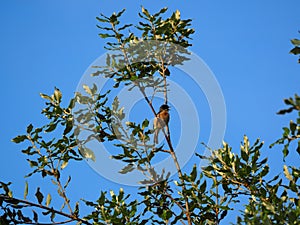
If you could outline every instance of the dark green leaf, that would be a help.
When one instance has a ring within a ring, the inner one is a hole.
[[[47,125],[47,130],[46,128],[45,132],[51,132],[56,129],[57,125],[57,123],[49,123],[51,124]]]
[[[36,224],[38,221],[38,214],[33,210],[32,209],[33,213],[33,219],[35,222]]]
[[[36,192],[35,195],[37,199],[39,204],[41,204],[43,200],[44,196],[43,195],[40,191],[40,188],[38,187]]]
[[[194,164],[193,169],[190,175],[190,179],[193,183],[194,182],[197,176],[197,166],[195,165]]]
[[[69,176],[67,181],[65,185],[64,184],[64,189],[66,189],[69,184],[71,180],[71,176]]]
[[[292,135],[294,135],[297,127],[297,124],[295,123],[291,120],[290,123],[290,130]]]
[[[26,135],[20,135],[12,139],[12,142],[19,143],[23,142],[24,140],[28,139]]]
[[[52,212],[50,217],[52,222],[54,222],[54,217],[55,219],[56,213],[54,212]]]
[[[249,158],[249,155],[243,150],[241,150],[241,156],[244,161],[247,162]]]
[[[72,130],[73,126],[73,118],[69,118],[66,123],[66,126],[63,133],[65,136],[67,134]]]
[[[80,215],[79,214],[79,202],[76,202],[75,209],[73,214],[76,216]]]
[[[99,37],[106,39],[104,38],[114,37],[114,35],[107,34],[103,33],[102,33],[98,35],[101,36]]]
[[[144,130],[147,126],[148,128],[149,123],[150,122],[146,119],[145,119],[142,124],[142,129]]]
[[[296,47],[294,48],[289,52],[292,54],[296,55],[300,54],[300,47]]]
[[[33,125],[31,123],[27,128],[27,132],[28,134],[32,131],[33,127]]]

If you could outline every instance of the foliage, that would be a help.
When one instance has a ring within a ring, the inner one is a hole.
[[[294,46],[294,48],[290,50],[290,53],[295,55],[299,55],[300,53],[300,40],[298,39],[292,39],[291,42]],[[300,57],[298,60],[299,64],[300,62]]]
[[[150,141],[154,131],[150,126],[147,118],[140,123],[132,122],[124,122],[125,114],[119,100],[108,92],[101,94],[96,85],[91,86],[83,85],[84,93],[77,93],[70,101],[67,107],[62,106],[62,93],[56,87],[52,95],[40,94],[46,101],[46,106],[41,113],[49,120],[44,126],[35,128],[31,123],[26,130],[26,134],[15,137],[12,141],[16,143],[28,142],[28,146],[23,151],[32,170],[27,177],[39,174],[44,178],[49,177],[57,191],[57,196],[43,193],[40,187],[36,187],[35,200],[27,196],[30,191],[26,181],[23,198],[14,196],[9,183],[0,182],[0,205],[1,211],[0,224],[41,224],[42,220],[54,224],[62,224],[70,222],[82,224],[219,224],[237,206],[245,208],[237,219],[236,224],[300,224],[300,201],[299,166],[284,165],[282,173],[270,178],[270,169],[267,158],[261,158],[264,143],[258,139],[252,145],[245,135],[238,154],[225,141],[219,150],[211,150],[211,156],[196,155],[201,159],[207,161],[207,166],[199,168],[195,165],[190,172],[183,172],[180,167],[170,137],[170,133],[164,132],[166,146],[157,146]],[[123,85],[129,86],[129,91],[136,87],[143,95],[154,116],[156,115],[151,98],[147,97],[145,90],[150,89],[154,94],[160,91],[164,93],[166,105],[168,101],[167,95],[168,77],[174,75],[170,73],[169,67],[180,64],[189,59],[190,36],[195,31],[190,28],[191,19],[183,20],[178,10],[166,18],[167,7],[152,15],[143,7],[139,15],[142,20],[138,25],[127,24],[121,25],[119,20],[125,10],[107,17],[101,14],[97,19],[101,24],[99,37],[109,40],[104,48],[116,53],[107,55],[105,67],[95,67],[96,71],[92,76],[104,76],[114,81],[113,88],[118,88]],[[101,191],[99,198],[94,201],[86,200],[76,201],[73,206],[66,192],[71,180],[71,176],[61,176],[68,164],[78,162],[84,159],[96,160],[94,152],[86,146],[91,140],[101,142],[111,142],[117,149],[112,157],[128,164],[119,172],[123,174],[138,170],[146,175],[147,179],[143,180],[137,194],[141,200],[134,199],[121,188],[119,193]],[[291,121],[288,127],[283,128],[284,134],[270,147],[283,144],[283,159],[286,160],[292,148],[291,142],[297,142],[295,154],[300,154],[300,98],[297,94],[295,97],[283,100],[290,108],[279,111],[278,114],[297,112],[298,116],[295,121]],[[164,171],[156,172],[151,163],[157,154],[170,154],[177,169],[177,176],[170,178],[170,174]],[[295,47],[290,51],[294,54],[299,54],[298,40],[292,40]],[[59,209],[53,207],[53,202],[57,202],[60,197],[63,206]],[[141,52],[135,47],[137,43],[148,51]],[[86,207],[91,212],[86,215],[80,214]],[[148,59],[145,61],[139,61],[140,57]],[[163,49],[160,53],[153,49]],[[136,33],[131,32],[136,27]],[[110,99],[113,104],[108,104]]]

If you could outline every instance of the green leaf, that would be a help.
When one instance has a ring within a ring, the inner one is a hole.
[[[51,121],[51,123],[47,125],[47,128],[44,132],[48,133],[51,132],[56,129],[57,125],[57,123],[52,123]]]
[[[68,161],[64,161],[61,165],[61,169],[63,169],[68,165]]]
[[[35,161],[34,161],[27,159],[28,163],[29,161],[30,167],[37,167],[38,165],[39,164]]]
[[[109,22],[109,20],[98,17],[95,18],[100,22],[104,22],[102,23]]]
[[[178,10],[176,10],[175,14],[175,18],[176,20],[180,20],[180,11]]]
[[[149,14],[148,10],[143,7],[142,8],[142,13],[148,17],[149,19],[150,17],[150,12]]]
[[[113,37],[113,35],[101,33],[102,34],[99,34],[100,37],[105,39],[106,38]]]
[[[66,189],[71,180],[71,176],[69,176],[67,181],[65,185],[64,184],[64,189]]]
[[[49,96],[45,94],[41,93],[40,92],[40,96],[45,99],[51,101],[53,101],[53,99]]]
[[[300,54],[300,47],[296,47],[294,48],[289,52],[292,54],[296,55]]]
[[[115,194],[113,190],[110,190],[110,196],[113,197],[115,196]]]
[[[204,181],[200,186],[200,192],[203,193],[206,191],[207,184],[205,179]]]
[[[23,142],[24,140],[28,139],[26,135],[20,135],[16,137],[11,140],[12,142],[19,143]]]
[[[26,199],[28,194],[28,183],[26,180],[25,184],[24,195],[24,199]]]
[[[74,213],[75,216],[78,216],[79,214],[79,202],[76,202]]]
[[[84,158],[89,159],[90,159],[95,162],[96,160],[96,158],[94,152],[90,149],[85,147],[81,147],[79,150],[80,153]]]
[[[133,164],[129,164],[127,165],[119,171],[119,173],[124,174],[128,173],[134,170],[135,169],[135,165]]]
[[[126,10],[124,7],[121,11],[116,14],[116,17],[120,17]]]
[[[191,171],[190,178],[193,183],[194,182],[197,176],[197,167],[195,164],[193,167],[192,173]]]
[[[31,123],[27,128],[27,133],[30,133],[32,131],[33,127],[33,125]]]
[[[69,106],[68,107],[70,110],[74,108],[75,106],[76,99],[74,98],[72,98],[69,103]]]
[[[275,207],[269,202],[265,202],[261,203],[266,207],[266,209],[272,212],[273,213],[275,213]]]
[[[33,219],[35,222],[36,224],[38,221],[38,213],[37,215],[36,211],[32,210],[33,212]]]
[[[120,102],[119,101],[118,97],[116,96],[114,99],[113,103],[112,104],[112,110],[116,112],[118,110]]]
[[[172,211],[168,210],[170,209],[165,209],[167,210],[164,210],[162,216],[161,214],[161,218],[165,220],[169,220],[172,216]]]
[[[95,95],[96,94],[98,89],[96,84],[94,83],[92,88],[91,89],[92,94]],[[105,95],[106,95],[106,94],[105,93]]]
[[[244,161],[247,162],[249,158],[249,156],[242,148],[241,152],[241,156]]]
[[[63,133],[65,136],[67,134],[72,130],[73,126],[73,118],[69,118],[68,120],[67,118],[66,126]]]
[[[35,195],[37,199],[39,204],[41,204],[43,200],[44,196],[43,195],[40,191],[40,187],[38,187],[36,192]]]
[[[150,122],[146,119],[145,119],[142,124],[142,129],[144,130],[147,126],[148,128],[149,123]]]
[[[295,123],[291,120],[290,121],[290,130],[292,135],[294,135],[297,127],[297,124]]]
[[[296,39],[292,39],[291,42],[293,45],[298,46],[300,45],[300,40]]]
[[[60,90],[57,88],[55,88],[54,95],[55,100],[60,103],[62,98],[62,94]]]
[[[90,86],[84,85],[83,86],[83,90],[84,88],[85,92],[91,96],[93,95],[93,94],[90,88],[88,87]]]
[[[284,168],[284,174],[288,180],[292,181],[293,179],[291,175],[288,170],[288,168],[285,164],[283,168]]]
[[[54,212],[52,212],[50,217],[52,222],[54,222],[54,217],[55,219],[56,213]]]
[[[50,205],[52,198],[50,194],[48,194],[46,200],[46,206],[48,207]]]
[[[163,8],[159,11],[159,12],[154,14],[153,16],[156,18],[157,17],[161,14],[165,13],[168,9],[169,8],[165,7]]]
[[[111,65],[111,58],[109,54],[107,54],[106,59],[106,65],[109,66]]]

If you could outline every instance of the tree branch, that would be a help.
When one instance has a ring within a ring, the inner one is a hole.
[[[44,209],[48,211],[62,216],[68,218],[72,220],[70,221],[77,221],[87,225],[93,225],[87,221],[77,217],[77,216],[71,214],[67,214],[65,213],[43,205],[27,201],[28,200],[24,200],[11,197],[0,194],[0,200],[2,200],[6,202],[6,203],[15,202],[21,203],[27,205],[34,207],[41,208],[39,209]]]

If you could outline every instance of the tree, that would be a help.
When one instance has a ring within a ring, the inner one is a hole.
[[[53,95],[41,94],[46,102],[46,106],[41,113],[50,121],[41,127],[35,127],[31,124],[26,128],[26,133],[15,137],[12,141],[16,143],[27,142],[28,146],[21,152],[26,155],[32,171],[27,177],[41,175],[43,179],[49,176],[57,191],[58,196],[44,195],[38,186],[35,192],[35,200],[28,197],[30,191],[27,181],[25,185],[24,198],[13,196],[10,183],[0,182],[0,190],[1,224],[63,224],[71,222],[84,224],[219,224],[235,206],[240,204],[241,198],[246,199],[245,209],[237,219],[236,224],[300,224],[300,185],[298,180],[300,172],[299,165],[293,166],[288,164],[284,165],[282,173],[270,178],[269,173],[268,159],[261,157],[264,143],[258,139],[251,145],[246,135],[241,145],[239,154],[235,154],[229,144],[224,142],[221,148],[215,150],[205,146],[212,152],[209,156],[196,153],[195,157],[207,161],[207,165],[201,168],[195,165],[189,173],[183,173],[173,146],[169,129],[162,130],[167,145],[157,145],[150,140],[155,131],[150,125],[149,120],[145,119],[139,123],[124,121],[125,113],[117,97],[113,96],[112,90],[125,85],[130,90],[137,89],[144,97],[145,101],[155,117],[157,113],[153,107],[152,100],[156,93],[160,92],[164,93],[164,104],[168,104],[168,76],[175,76],[170,72],[170,68],[189,60],[190,36],[195,32],[191,27],[192,19],[182,19],[179,11],[174,12],[170,17],[165,18],[166,7],[152,15],[143,7],[139,15],[142,20],[136,27],[138,31],[132,34],[133,24],[120,25],[120,19],[125,10],[107,17],[102,15],[96,19],[102,24],[98,26],[101,31],[100,37],[109,40],[104,47],[112,52],[106,56],[106,66],[97,67],[93,76],[103,76],[113,80],[113,88],[102,94],[95,84],[82,86],[86,93],[78,93],[69,102],[67,106],[63,106],[61,90],[55,88]],[[102,191],[98,199],[92,201],[82,200],[71,206],[67,188],[71,181],[71,176],[64,174],[64,169],[71,163],[77,163],[87,158],[95,160],[94,152],[87,145],[92,140],[112,143],[118,150],[113,156],[114,160],[124,161],[127,165],[119,172],[125,174],[137,170],[146,175],[138,192],[139,198],[132,201],[122,188],[118,193]],[[295,97],[283,100],[290,108],[277,112],[281,114],[297,112],[297,119],[284,128],[282,137],[270,146],[283,145],[283,161],[287,162],[289,153],[295,149],[296,154],[300,155],[300,97],[296,94]],[[160,154],[171,155],[178,174],[171,179],[167,171],[158,171],[152,165],[154,157]],[[296,46],[291,53],[300,54],[297,50],[300,41],[295,39],[291,42]],[[53,201],[58,202],[60,198],[63,204],[60,209],[53,207]],[[90,212],[81,216],[83,209]],[[152,93],[149,98],[148,89]]]

